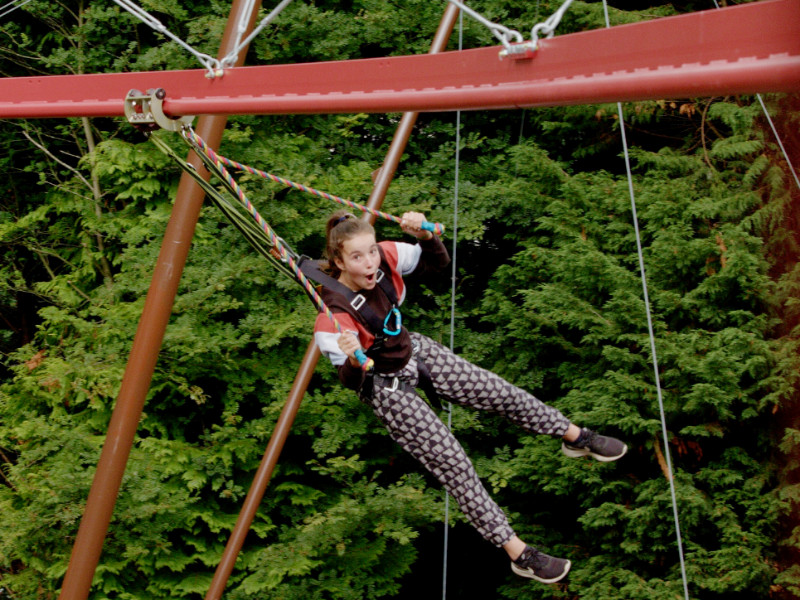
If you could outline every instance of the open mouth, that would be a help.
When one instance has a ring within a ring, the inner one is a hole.
[[[372,283],[375,281],[375,273],[371,273],[373,274],[365,275],[365,277],[366,281],[371,284]]]

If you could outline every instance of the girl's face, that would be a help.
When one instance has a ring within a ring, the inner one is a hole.
[[[335,264],[341,271],[339,281],[355,292],[362,289],[371,290],[376,286],[376,272],[380,264],[380,256],[374,234],[369,233],[361,233],[342,242],[341,257],[334,260]]]

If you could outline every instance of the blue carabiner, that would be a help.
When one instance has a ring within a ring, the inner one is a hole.
[[[398,335],[401,331],[402,323],[402,317],[400,311],[394,306],[389,312],[386,317],[384,323],[383,331],[385,335],[394,336]],[[390,331],[389,326],[389,322],[392,317],[394,317],[394,323],[395,329]]]

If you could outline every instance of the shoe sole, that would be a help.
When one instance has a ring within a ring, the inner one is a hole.
[[[591,456],[596,460],[602,462],[611,462],[617,460],[626,454],[627,450],[627,445],[624,446],[622,452],[617,455],[611,456],[605,456],[597,454],[588,449],[578,449],[568,448],[562,441],[562,448],[561,446],[562,453],[568,457],[573,458],[587,456]]]
[[[564,579],[570,571],[571,565],[571,561],[567,560],[564,570],[561,574],[554,578],[547,579],[536,576],[530,568],[522,569],[512,562],[511,565],[512,571],[519,576],[535,580],[545,584],[550,584],[558,582]]]

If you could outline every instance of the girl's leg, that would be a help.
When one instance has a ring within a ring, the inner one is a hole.
[[[498,413],[529,431],[563,438],[562,451],[568,457],[590,456],[599,461],[608,462],[621,458],[627,451],[627,445],[615,438],[601,435],[588,429],[581,429],[572,423],[556,409],[545,404],[526,391],[511,384],[492,372],[478,367],[459,357],[443,346],[420,334],[412,333],[412,339],[418,346],[417,355],[429,369],[435,390],[444,398],[455,403]]]
[[[526,391],[511,384],[495,374],[470,363],[440,344],[418,333],[411,333],[412,339],[419,344],[418,355],[430,371],[434,387],[440,396],[454,403],[499,413],[529,431],[560,437],[572,432],[570,421],[556,409],[545,404]]]
[[[501,548],[515,537],[504,513],[491,498],[479,479],[471,462],[456,439],[426,402],[411,390],[400,388],[394,391],[376,384],[371,403],[374,413],[384,423],[392,438],[428,469],[453,497],[470,522],[486,540]]]

